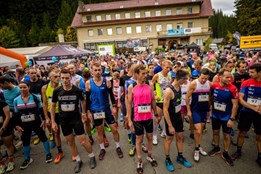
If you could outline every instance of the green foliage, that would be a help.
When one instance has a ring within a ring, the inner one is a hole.
[[[7,26],[2,26],[4,27],[0,28],[0,45],[4,47],[11,48],[19,47],[20,45],[20,41],[15,32]]]
[[[237,32],[237,25],[235,16],[231,15],[231,16],[224,15],[222,11],[220,10],[216,10],[218,11],[214,11],[214,15],[209,19],[209,25],[212,29],[213,34],[213,38],[225,38],[226,41],[227,39],[227,32],[234,33],[236,30]]]
[[[209,50],[209,45],[212,43],[213,39],[214,38],[209,37],[211,38],[208,38],[205,42],[205,50],[209,51],[207,50]]]
[[[69,42],[73,41],[77,41],[77,38],[75,29],[74,29],[69,26],[68,26],[66,30],[65,39],[65,41]]]
[[[261,1],[259,0],[236,0],[235,3],[236,11],[235,11],[237,19],[237,23],[238,25],[239,31],[243,36],[254,35],[260,35],[261,33],[261,29],[260,31],[261,25],[261,15],[260,17],[261,11]]]
[[[157,54],[165,52],[165,49],[161,47],[157,47],[156,49],[155,47],[155,51]]]

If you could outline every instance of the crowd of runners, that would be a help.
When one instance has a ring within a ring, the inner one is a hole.
[[[89,157],[89,167],[93,170],[96,166],[96,159],[103,160],[106,154],[105,148],[109,146],[109,142],[105,135],[112,132],[115,145],[115,152],[119,158],[124,158],[120,143],[120,138],[118,130],[119,122],[123,122],[126,133],[126,137],[131,145],[127,155],[132,156],[137,155],[138,161],[136,168],[138,174],[143,173],[142,151],[147,154],[145,159],[154,167],[165,161],[158,161],[153,152],[153,145],[158,145],[158,136],[165,138],[164,145],[166,171],[175,171],[173,159],[170,155],[171,144],[175,136],[178,156],[174,159],[188,169],[193,164],[184,157],[192,154],[183,153],[184,140],[183,142],[184,120],[190,124],[190,138],[194,139],[194,151],[193,158],[195,162],[200,162],[200,156],[214,156],[221,153],[221,156],[228,165],[233,166],[235,160],[241,156],[244,139],[252,126],[256,135],[257,151],[252,151],[257,154],[256,162],[261,167],[261,63],[260,53],[248,52],[241,58],[229,51],[217,52],[210,52],[204,56],[200,56],[195,52],[177,51],[157,54],[153,53],[121,54],[114,56],[95,56],[84,59],[75,59],[69,63],[55,62],[46,66],[36,64],[27,68],[17,67],[15,71],[5,66],[0,76],[0,135],[7,152],[7,160],[0,158],[0,174],[14,170],[16,161],[14,157],[15,150],[14,139],[21,139],[24,160],[19,169],[26,169],[33,161],[30,155],[32,137],[34,145],[42,142],[46,157],[45,162],[57,164],[63,159],[64,155],[61,135],[63,135],[69,147],[72,160],[75,161],[74,172],[79,173],[83,164],[75,142],[75,138],[82,145]],[[206,122],[211,122],[213,131],[213,149],[207,153],[204,149],[207,142],[201,140]],[[94,154],[92,148],[93,142],[100,147],[100,154]],[[228,153],[231,142],[237,146],[237,150],[232,154]],[[236,142],[232,141],[233,128],[239,130]],[[57,153],[53,157],[50,149],[57,147]],[[221,137],[223,137],[223,147],[219,147]],[[219,136],[221,127],[223,136]],[[97,139],[92,138],[97,133]]]

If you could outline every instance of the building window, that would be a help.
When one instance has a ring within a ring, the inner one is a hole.
[[[126,19],[130,19],[130,13],[125,13],[125,17]]]
[[[111,15],[106,15],[106,20],[111,20]]]
[[[156,30],[157,32],[162,31],[162,25],[156,25]]]
[[[88,29],[88,36],[93,36],[94,34],[93,29]]]
[[[98,29],[98,36],[103,36],[103,29]]]
[[[197,39],[196,40],[196,44],[200,46],[204,45],[203,44],[203,39],[201,38]]]
[[[122,28],[121,27],[117,27],[116,30],[116,34],[118,35],[122,35]]]
[[[155,12],[155,16],[161,16],[161,11],[160,10],[156,10]]]
[[[151,17],[151,12],[149,11],[145,11],[145,17]]]
[[[140,12],[135,12],[135,18],[140,18],[141,16]]]
[[[130,27],[126,27],[126,32],[127,34],[131,34],[132,32],[132,28]]]
[[[113,33],[112,32],[112,28],[107,28],[107,35],[112,35]]]
[[[193,28],[193,22],[188,22],[188,28]]]
[[[178,23],[177,24],[177,29],[178,29],[182,28],[182,24],[184,23],[180,22]]]
[[[92,16],[86,16],[87,22],[92,22]]]
[[[148,32],[152,32],[152,26],[151,25],[147,25],[146,27],[145,25],[145,30],[148,34]]]
[[[183,13],[182,10],[182,8],[177,8],[176,10],[176,14],[179,15]]]
[[[142,31],[141,30],[141,26],[136,26],[136,33],[141,33]]]
[[[96,21],[101,21],[101,16],[96,16]]]
[[[166,27],[167,31],[173,29],[172,24],[167,24]]]
[[[84,43],[84,48],[88,50],[95,50],[96,48],[95,47],[95,43]]]
[[[188,7],[188,14],[192,14],[193,12],[192,8],[193,9],[192,7]]]
[[[115,14],[115,18],[116,20],[121,19],[121,15],[119,14]]]
[[[166,16],[167,16],[171,15],[171,11],[172,10],[168,9],[166,11]]]

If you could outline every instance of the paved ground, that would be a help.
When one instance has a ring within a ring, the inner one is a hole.
[[[200,162],[196,164],[193,160],[193,156],[194,144],[193,140],[188,137],[189,134],[188,129],[188,124],[184,123],[185,126],[184,155],[188,160],[192,162],[192,168],[186,168],[176,163],[175,159],[177,154],[175,142],[172,143],[171,156],[175,166],[175,169],[174,173],[181,174],[203,174],[223,174],[227,173],[232,174],[261,174],[261,168],[255,162],[257,155],[255,140],[253,130],[249,132],[250,138],[245,140],[245,144],[243,148],[243,155],[240,159],[236,161],[234,167],[230,167],[221,159],[220,155],[213,157],[201,157]],[[106,150],[106,155],[104,161],[97,160],[97,166],[94,170],[89,169],[87,162],[88,158],[87,154],[79,144],[77,141],[77,143],[80,155],[84,163],[81,173],[96,174],[136,174],[136,167],[137,157],[128,157],[128,152],[130,145],[128,144],[126,136],[127,132],[120,125],[119,129],[121,137],[121,145],[125,156],[122,160],[118,158],[115,151],[115,145],[112,139],[112,134],[107,133],[110,142],[110,146]],[[16,168],[12,173],[23,174],[27,173],[42,174],[73,174],[74,162],[71,161],[71,156],[67,145],[63,138],[63,148],[66,155],[59,165],[54,165],[53,163],[47,164],[45,162],[45,156],[42,144],[36,146],[32,145],[31,157],[35,160],[26,170],[22,171],[19,168],[23,160],[21,152],[17,152],[15,156]],[[165,174],[170,173],[165,169],[164,160],[164,152],[163,145],[164,139],[159,136],[159,144],[154,146],[154,156],[158,162],[158,167],[153,168],[144,158],[144,174]],[[211,124],[206,125],[208,129],[203,138],[202,147],[207,151],[212,150],[211,141],[212,137]],[[92,145],[97,158],[99,151],[99,147],[97,141]],[[57,150],[53,148],[52,153],[54,157],[56,154]],[[231,147],[230,153],[236,149],[235,145]]]

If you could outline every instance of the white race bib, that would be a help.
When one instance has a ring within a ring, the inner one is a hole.
[[[3,116],[0,116],[0,123],[3,123]]]
[[[105,117],[105,112],[98,112],[93,114],[94,116],[95,121],[97,119],[104,119]]]
[[[24,122],[30,122],[35,120],[35,115],[34,114],[30,114],[28,115],[22,115],[21,117],[21,121]]]
[[[214,102],[214,109],[220,111],[225,112],[226,110],[226,104],[222,104],[220,103]]]
[[[251,104],[252,105],[258,106],[261,105],[261,100],[259,99],[252,98],[248,97],[247,99],[247,103]]]
[[[175,113],[176,113],[180,112],[181,108],[181,105],[177,105],[179,106],[175,106]]]
[[[199,95],[198,97],[198,101],[201,102],[205,102],[209,101],[209,95],[207,94],[205,95]]]
[[[138,108],[138,113],[150,113],[151,111],[151,105],[147,104],[149,105],[139,105]]]
[[[62,111],[67,112],[74,111],[75,109],[75,104],[61,104],[61,109]]]
[[[52,98],[48,98],[48,103],[52,104],[50,103],[52,103]]]

